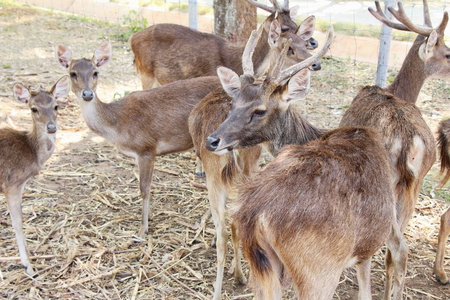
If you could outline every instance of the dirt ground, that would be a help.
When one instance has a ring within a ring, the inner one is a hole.
[[[0,195],[0,297],[10,299],[204,299],[211,298],[215,276],[215,249],[209,246],[214,234],[214,225],[209,221],[205,230],[197,236],[195,224],[208,209],[207,193],[202,187],[204,179],[195,178],[193,152],[164,156],[157,159],[153,182],[150,221],[150,234],[147,242],[125,247],[131,236],[137,233],[140,224],[141,204],[138,188],[137,168],[132,159],[119,154],[108,142],[92,133],[84,123],[74,96],[70,94],[71,104],[60,111],[56,150],[39,175],[27,184],[23,203],[24,229],[30,250],[35,258],[33,263],[40,276],[33,281],[26,276],[17,259],[18,250],[4,198]],[[75,58],[91,57],[95,48],[106,38],[113,44],[113,60],[101,70],[98,90],[100,99],[108,102],[118,98],[127,92],[140,89],[140,82],[132,64],[133,58],[128,43],[116,38],[127,29],[62,14],[21,7],[3,6],[0,10],[0,126],[11,126],[21,129],[30,129],[29,110],[15,102],[12,96],[12,85],[18,82],[48,89],[66,72],[57,65],[54,56],[56,44],[63,43],[72,49]],[[450,299],[450,288],[436,283],[432,272],[440,215],[447,206],[448,188],[435,189],[439,179],[437,163],[425,180],[416,212],[405,234],[410,248],[405,294],[405,299]],[[329,128],[337,125],[344,110],[362,85],[374,83],[375,66],[340,59],[328,58],[323,61],[323,70],[313,74],[311,93],[297,108],[315,125]],[[449,96],[450,87],[446,82],[435,80],[425,84],[418,102],[425,118],[434,131],[440,119],[450,115]],[[356,299],[358,287],[355,272],[350,268],[343,274],[334,299]],[[374,299],[380,299],[383,291],[384,267],[384,249],[372,259],[372,290]],[[224,299],[244,299],[252,297],[251,288],[234,285],[232,277],[225,274],[223,293]],[[285,292],[287,300],[293,298],[292,289]],[[231,262],[231,249],[228,250],[227,270]],[[262,159],[261,165],[268,160],[267,156]]]

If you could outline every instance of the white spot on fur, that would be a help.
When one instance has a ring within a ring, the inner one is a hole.
[[[415,177],[418,177],[420,169],[422,165],[423,159],[424,158],[425,146],[423,141],[420,137],[416,135],[413,139],[413,144],[408,155],[408,166],[414,174]]]

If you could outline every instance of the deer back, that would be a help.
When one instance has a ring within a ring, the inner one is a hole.
[[[273,266],[269,261],[277,260],[272,257],[278,257],[279,279],[286,275],[295,277],[294,283],[303,282],[303,287],[296,286],[300,298],[303,289],[308,289],[308,283],[312,276],[334,268],[345,268],[352,259],[360,260],[370,257],[383,245],[390,233],[390,226],[394,220],[394,200],[390,177],[388,156],[378,132],[369,128],[353,128],[347,127],[330,131],[318,139],[303,145],[291,145],[283,147],[277,157],[259,173],[249,179],[242,187],[233,207],[232,218],[243,246],[244,255],[251,261],[252,274],[264,274]],[[334,250],[330,251],[331,244]]]
[[[187,27],[173,24],[158,24],[140,31],[131,37],[130,42],[135,58],[136,70],[141,74],[144,89],[184,79],[202,76],[215,76],[217,67],[224,66],[231,69],[240,74],[243,72],[241,59],[244,47],[234,45],[219,36],[200,32]],[[289,56],[291,61],[298,62],[310,56],[308,49],[317,48],[317,42],[313,48],[309,42],[314,30],[314,16],[304,21],[297,32],[297,25],[290,19],[289,12],[278,13],[276,18],[280,25],[281,40],[294,39]],[[271,14],[263,23],[264,32],[255,50],[253,61],[259,72],[263,73],[271,57],[270,53],[277,50],[269,47],[268,42],[270,24],[275,18],[275,14]],[[154,83],[150,87],[150,82]]]

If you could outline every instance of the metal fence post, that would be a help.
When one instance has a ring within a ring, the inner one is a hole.
[[[189,0],[188,3],[189,24],[189,27],[195,29],[199,28],[198,27],[197,22],[197,0]]]
[[[377,85],[383,88],[386,86],[388,67],[390,48],[391,41],[392,37],[392,29],[389,27],[383,24],[380,39],[378,62],[376,84]],[[387,6],[393,6],[393,0],[385,0],[385,12],[386,16],[390,19],[392,14],[387,10]]]

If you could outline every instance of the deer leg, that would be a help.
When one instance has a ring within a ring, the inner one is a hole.
[[[155,154],[140,156],[138,159],[140,187],[141,194],[143,203],[142,214],[142,221],[140,230],[138,234],[138,237],[143,240],[148,232],[148,222],[150,206],[150,193],[154,164],[155,158]]]
[[[161,85],[158,81],[154,76],[146,75],[148,74],[141,73],[141,79],[143,90],[145,90],[155,88],[161,86]]]
[[[211,179],[207,179],[207,183],[210,205],[212,216],[213,221],[216,229],[216,234],[217,240],[216,244],[217,258],[217,274],[216,281],[214,287],[214,295],[213,300],[219,300],[221,297],[221,291],[224,271],[224,267],[226,255],[226,251],[227,241],[228,235],[226,227],[225,212],[226,208],[227,190],[223,185],[218,184]]]
[[[27,247],[26,240],[23,231],[22,206],[22,196],[24,185],[23,183],[21,186],[8,189],[5,194],[12,221],[12,225],[14,229],[19,250],[19,253],[22,265],[24,266],[28,275],[32,276],[36,275],[29,261],[29,251]]]
[[[386,279],[391,281],[394,277],[393,295],[393,300],[401,300],[402,298],[403,291],[406,272],[408,249],[402,233],[399,228],[398,224],[394,221],[392,225],[391,232],[387,242],[388,251],[387,252],[386,261],[388,261],[388,257],[391,264],[390,269],[386,270],[394,275],[390,274],[390,277],[386,276]],[[385,293],[385,299],[390,299],[391,291],[386,288]],[[391,284],[387,281],[386,284],[390,289]]]
[[[233,223],[231,225],[231,236],[234,252],[234,256],[231,269],[230,270],[234,275],[235,282],[245,285],[247,282],[242,270],[241,259],[241,253],[239,245],[239,239],[237,235],[237,229]]]
[[[368,300],[372,299],[371,292],[370,272],[371,270],[371,258],[369,258],[362,261],[358,264],[356,266],[358,282],[359,287],[358,300]]]
[[[445,213],[441,216],[440,229],[438,239],[438,243],[435,261],[433,271],[435,275],[438,282],[442,284],[448,284],[449,280],[445,272],[444,267],[444,262],[445,250],[448,237],[450,233],[450,208],[448,208]]]
[[[203,169],[203,165],[202,162],[199,157],[197,157],[196,162],[196,166],[195,173],[198,177],[203,178],[205,177],[205,173]]]

